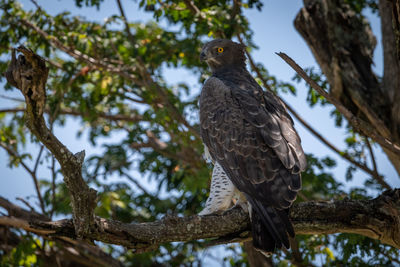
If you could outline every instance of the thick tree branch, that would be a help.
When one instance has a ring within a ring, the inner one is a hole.
[[[296,204],[291,208],[290,217],[297,234],[317,234],[350,233],[360,234],[378,240],[384,243],[400,249],[400,189],[386,191],[380,196],[371,200],[352,200],[348,199],[326,202],[318,201],[304,202]],[[222,239],[226,242],[237,242],[249,239],[250,231],[249,215],[237,207],[219,215],[181,217],[169,216],[159,221],[144,223],[132,223],[128,224],[106,219],[97,218],[98,231],[91,231],[84,237],[108,243],[122,245],[129,248],[135,249],[139,252],[154,248],[163,243],[213,238]],[[50,222],[36,219],[19,218],[15,214],[10,217],[6,216],[0,217],[0,224],[23,229],[44,236],[76,238],[76,235],[72,220],[63,220]]]
[[[381,135],[368,123],[361,119],[357,117],[341,103],[330,94],[328,93],[306,74],[306,72],[292,59],[284,53],[277,53],[278,57],[279,56],[287,63],[314,89],[320,94],[324,97],[335,106],[338,111],[344,115],[344,116],[349,122],[353,127],[355,131],[362,133],[371,138],[378,143],[383,147],[400,156],[400,146],[392,140],[386,138]]]
[[[26,113],[27,126],[30,130],[51,152],[57,159],[61,167],[66,185],[70,192],[73,212],[73,218],[76,232],[78,237],[84,236],[94,228],[94,209],[96,205],[96,191],[88,187],[82,177],[81,171],[84,155],[84,151],[74,155],[59,141],[47,127],[43,115],[46,95],[45,92],[45,86],[47,79],[48,70],[43,59],[24,47],[19,47],[18,50],[21,54],[17,60],[14,49],[12,53],[12,59],[5,75],[9,83],[21,90],[25,98],[26,106]]]

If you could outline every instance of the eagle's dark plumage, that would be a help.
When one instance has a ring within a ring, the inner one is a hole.
[[[265,252],[273,252],[275,248],[290,247],[288,235],[294,237],[294,231],[288,217],[288,209],[296,198],[297,193],[301,187],[301,179],[300,172],[306,168],[306,160],[299,137],[293,126],[293,122],[280,99],[270,92],[262,89],[246,69],[244,46],[226,39],[217,39],[208,43],[203,47],[200,58],[208,63],[213,74],[206,82],[203,87],[200,98],[200,114],[201,136],[213,159],[219,163],[237,189],[244,193],[251,206],[251,214],[253,238],[253,243],[256,248]]]

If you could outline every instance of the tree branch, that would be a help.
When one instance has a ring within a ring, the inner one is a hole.
[[[0,142],[0,147],[1,147],[5,150],[6,150],[9,155],[15,158],[18,158],[23,168],[29,173],[32,178],[35,188],[37,196],[39,200],[39,204],[43,214],[45,214],[45,207],[43,198],[40,191],[39,182],[36,173],[36,168],[37,166],[35,162],[35,166],[33,170],[31,170],[28,166],[21,158],[16,151],[15,151],[6,144],[2,142]],[[41,150],[39,154],[37,160],[39,160],[41,155]]]
[[[352,200],[348,199],[333,201],[315,201],[298,203],[291,208],[290,217],[297,234],[318,234],[351,233],[359,234],[379,240],[383,243],[400,249],[400,189],[386,191],[380,196],[371,200]],[[168,216],[159,221],[144,223],[132,223],[128,224],[106,219],[96,218],[99,227],[97,231],[91,231],[84,237],[108,243],[122,245],[140,252],[157,247],[162,243],[214,238],[219,239],[223,238],[226,242],[236,242],[250,239],[250,223],[248,214],[239,208],[233,208],[220,215],[197,216],[183,217]],[[76,238],[76,233],[72,221],[68,219],[50,222],[42,220],[22,218],[15,217],[0,216],[0,224],[23,229],[37,234],[46,236]],[[0,206],[4,205],[0,200]]]
[[[128,36],[128,37],[132,44],[135,43],[135,39],[130,30],[129,24],[127,19],[123,8],[120,0],[116,0],[117,2],[118,7],[123,21],[125,25],[125,30]]]
[[[281,52],[276,54],[279,56],[287,63],[314,89],[320,94],[324,97],[335,106],[338,111],[343,114],[346,119],[347,119],[354,129],[356,131],[362,133],[371,138],[378,143],[383,147],[400,156],[400,146],[392,140],[383,137],[368,123],[360,119],[353,114],[339,101],[328,93],[309,77],[303,69],[292,59],[284,53]]]
[[[388,190],[392,189],[391,188],[389,184],[387,184],[383,177],[378,174],[378,170],[376,161],[372,146],[371,145],[368,137],[365,137],[366,142],[370,155],[373,167],[374,173],[373,178],[384,188]]]
[[[81,237],[85,235],[94,228],[94,209],[96,205],[96,191],[88,187],[82,177],[81,170],[84,157],[84,151],[74,155],[59,141],[47,127],[43,115],[46,95],[45,92],[45,85],[47,80],[48,70],[43,59],[36,55],[31,51],[22,46],[17,49],[22,54],[17,58],[13,49],[11,62],[5,74],[8,82],[19,89],[25,97],[26,109],[27,126],[30,130],[51,152],[56,158],[60,165],[66,185],[70,192],[73,215],[73,219],[77,236]]]

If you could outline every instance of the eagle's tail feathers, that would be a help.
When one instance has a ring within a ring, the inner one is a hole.
[[[290,245],[288,235],[294,236],[294,231],[288,217],[287,211],[283,210],[277,210],[271,207],[267,207],[260,202],[254,199],[248,198],[249,201],[252,207],[252,225],[253,243],[254,247],[260,250],[267,252],[273,252],[275,248],[282,248],[282,245],[288,249],[290,248]]]
[[[290,237],[294,238],[295,236],[295,234],[293,226],[291,222],[290,223],[289,214],[289,209],[280,210],[276,210],[275,208],[276,213],[278,214],[282,221],[285,225],[286,226],[286,230]]]
[[[268,230],[263,222],[257,212],[255,212],[253,208],[252,211],[252,217],[251,215],[252,228],[253,244],[254,248],[266,255],[270,254],[274,252],[277,246],[275,239],[270,233],[270,230]]]

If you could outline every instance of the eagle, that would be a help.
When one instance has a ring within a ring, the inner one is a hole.
[[[301,144],[301,140],[294,127],[294,122],[286,110],[282,101],[270,91],[264,91],[247,70],[246,65],[245,46],[227,39],[217,39],[204,44],[199,59],[207,63],[212,73],[211,77],[206,80],[201,91],[199,103],[200,109],[200,131],[206,152],[214,163],[209,197],[204,208],[198,215],[206,215],[216,212],[221,212],[231,207],[233,200],[237,200],[236,204],[241,206],[249,211],[252,229],[253,247],[267,255],[283,247],[290,248],[289,237],[296,236],[288,215],[290,207],[295,200],[298,192],[301,188],[301,172],[305,170],[307,163]]]

